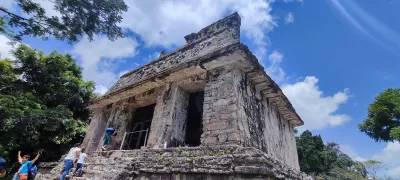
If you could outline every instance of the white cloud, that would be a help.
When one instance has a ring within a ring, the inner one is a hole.
[[[303,0],[284,0],[282,1],[286,3],[295,2],[300,2],[301,3],[305,1]]]
[[[129,72],[129,70],[126,70],[119,72],[119,77],[120,77]]]
[[[147,58],[145,60],[146,62],[150,62],[150,61],[154,60],[160,56],[160,52],[154,52],[150,54],[149,54]]]
[[[388,175],[395,178],[400,178],[400,160],[399,162],[400,156],[400,143],[396,141],[397,142],[389,142],[384,149],[375,155],[370,159],[373,159],[382,162],[384,166],[384,169],[381,169],[378,173],[382,178],[383,176]]]
[[[310,130],[321,129],[327,127],[331,127],[338,126],[351,119],[348,115],[344,114],[340,114],[336,113],[336,112],[342,104],[346,103],[349,97],[349,90],[345,89],[342,91],[338,92],[331,96],[325,96],[318,86],[318,79],[313,76],[307,76],[303,81],[297,82],[293,84],[284,84],[282,87],[283,92],[288,98],[296,110],[296,111],[304,121],[304,125],[298,128],[300,132],[306,129]]]
[[[173,0],[165,1],[151,0],[145,1],[137,0],[125,1],[129,7],[128,12],[124,14],[122,26],[131,30],[137,33],[142,37],[146,44],[150,46],[157,45],[168,47],[172,45],[181,45],[185,43],[183,37],[190,33],[195,32],[226,15],[226,13],[236,11],[241,15],[242,21],[242,29],[245,35],[254,40],[257,45],[264,45],[267,38],[266,34],[275,27],[275,22],[270,14],[271,8],[270,4],[272,0],[221,0],[217,1],[207,0],[192,1],[180,0]]]
[[[288,24],[293,23],[295,19],[293,14],[294,13],[290,12],[286,15],[284,22],[285,20],[285,24]]]
[[[105,86],[100,84],[101,85],[96,85],[95,88],[95,93],[99,93],[97,94],[101,95],[105,94],[108,90],[108,89],[110,89]]]
[[[3,7],[9,10],[9,11],[13,11],[15,9],[13,8],[15,4],[15,0],[1,0],[0,3],[0,7]]]
[[[398,142],[391,142],[387,144],[387,145],[381,152],[373,157],[373,159],[380,161],[384,163],[389,166],[393,166],[398,165],[400,166],[400,143]]]
[[[342,145],[338,145],[340,146],[340,150],[344,153],[351,157],[353,160],[362,162],[368,160],[364,158],[359,156],[350,145],[340,144]]]
[[[282,82],[283,81],[285,77],[285,73],[281,67],[280,66],[281,61],[282,63],[283,56],[280,52],[275,50],[268,56],[268,66],[266,66],[265,70],[270,77],[275,81],[278,83]]]
[[[41,7],[45,9],[47,17],[48,16],[54,16],[61,17],[61,15],[58,11],[54,10],[54,3],[49,0],[32,0],[35,2],[41,5]]]
[[[365,11],[354,2],[349,1],[331,0],[333,5],[344,18],[348,21],[357,29],[372,40],[385,49],[397,55],[398,55],[398,48],[400,48],[400,35],[395,31],[393,29],[382,23],[374,17]],[[377,36],[373,34],[379,34]],[[374,30],[375,32],[370,31]]]
[[[400,165],[389,169],[388,171],[388,175],[394,177],[400,178]]]
[[[398,142],[389,142],[381,151],[374,155],[369,158],[370,159],[379,161],[383,163],[383,168],[378,171],[378,176],[382,177],[389,176],[395,178],[400,178],[400,143]],[[359,156],[350,145],[340,145],[340,150],[344,153],[348,155],[354,160],[360,161],[364,161],[369,160]]]
[[[11,52],[15,47],[16,46],[13,46],[7,43],[10,42],[10,38],[9,40],[6,36],[0,34],[0,59],[9,58],[9,59],[13,59],[15,58]]]
[[[80,65],[84,68],[83,73],[84,78],[88,80],[92,80],[99,86],[96,88],[102,92],[106,89],[104,88],[109,88],[119,77],[117,72],[115,72],[116,65],[118,64],[118,60],[129,57],[134,57],[136,54],[136,49],[138,45],[135,39],[125,38],[114,41],[110,41],[107,37],[103,37],[95,36],[94,41],[90,42],[87,38],[82,39],[81,41],[74,45],[73,50],[71,51],[73,55],[78,56],[80,61]]]

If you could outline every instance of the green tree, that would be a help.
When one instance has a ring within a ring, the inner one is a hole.
[[[8,159],[12,162],[16,162],[16,153],[20,150],[24,153],[32,153],[40,149],[44,149],[45,153],[41,157],[41,161],[49,161],[58,159],[70,145],[82,141],[89,120],[89,112],[86,107],[89,101],[93,97],[94,83],[90,81],[86,82],[82,80],[81,69],[69,55],[61,55],[55,52],[48,55],[30,48],[22,44],[15,50],[14,55],[16,59],[14,62],[6,59],[0,61],[0,137],[8,137],[6,138],[0,138],[0,144],[8,153]]]
[[[364,164],[367,170],[368,174],[373,180],[377,180],[378,179],[377,174],[377,173],[380,169],[384,168],[384,164],[383,166],[382,162],[374,160],[369,160],[365,162],[364,163]]]
[[[324,172],[324,162],[322,158],[320,158],[324,156],[323,151],[325,146],[320,136],[313,136],[311,132],[307,130],[307,131],[303,132],[299,137],[296,137],[297,146],[297,150],[299,158],[299,162],[301,171],[314,175],[318,175]]]
[[[321,179],[332,180],[366,180],[367,173],[364,164],[354,161],[347,155],[341,152],[338,144],[334,143],[330,143],[324,144],[321,137],[318,135],[314,135],[309,131],[305,131],[298,137],[296,137],[297,148],[299,159],[300,169],[305,172],[311,175],[317,176]]]
[[[375,101],[371,104],[369,106],[367,119],[361,124],[358,125],[360,131],[366,133],[370,137],[376,141],[386,141],[400,140],[400,89],[387,89],[376,97]]]
[[[17,14],[12,11],[0,6],[0,33],[1,33],[11,36],[18,41],[25,36],[34,36],[46,39],[50,36],[53,36],[58,39],[67,40],[70,42],[76,42],[80,36],[87,35],[91,41],[95,34],[105,34],[109,39],[113,40],[120,37],[123,37],[122,29],[117,24],[121,22],[123,12],[127,11],[127,7],[123,0],[47,0],[54,4],[54,10],[60,13],[60,17],[54,16],[47,16],[44,8],[33,0],[14,0],[18,6],[25,15],[21,15]]]

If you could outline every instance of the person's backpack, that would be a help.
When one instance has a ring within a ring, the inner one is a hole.
[[[37,166],[33,164],[34,165],[30,165],[32,166],[27,168],[29,168],[28,177],[29,180],[34,179],[38,172]]]

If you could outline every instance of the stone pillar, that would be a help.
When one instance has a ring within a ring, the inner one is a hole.
[[[107,123],[107,119],[106,114],[104,108],[100,108],[93,111],[92,110],[93,114],[92,119],[86,134],[83,144],[87,151],[93,151],[97,150],[97,148],[100,142],[101,137],[102,139],[102,134],[104,131]]]
[[[82,143],[82,146],[87,148],[87,146],[93,134],[94,130],[99,122],[100,120],[101,122],[101,118],[103,115],[101,109],[102,108],[98,108],[91,111],[92,115],[92,117],[88,128],[85,135],[84,139]]]
[[[237,122],[238,120],[236,111],[238,108],[236,103],[237,101],[234,89],[234,75],[232,69],[228,69],[221,67],[223,68],[217,68],[209,71],[205,88],[204,102],[203,107],[203,133],[201,139],[202,146],[203,145],[209,146],[219,144],[242,144],[243,140],[239,135]]]
[[[110,117],[107,124],[106,128],[111,127],[112,127],[116,130],[117,134],[113,139],[111,146],[107,148],[109,149],[115,150],[119,149],[123,140],[124,133],[130,131],[130,128],[132,128],[128,126],[131,124],[134,109],[133,108],[129,106],[127,102],[123,101],[124,102],[119,102],[114,105],[113,108],[113,112]]]
[[[262,103],[261,95],[257,92],[253,84],[246,79],[246,75],[241,69],[234,69],[234,89],[237,100],[237,110],[239,134],[244,139],[243,146],[253,147],[257,148],[266,152],[266,143],[263,131],[265,126],[264,119],[265,121],[264,113],[265,107]]]
[[[184,141],[185,136],[187,111],[188,100],[189,94],[178,87],[173,85],[172,87],[165,87],[165,89],[157,99],[157,104],[156,104],[153,118],[150,130],[149,139],[148,137],[147,147],[152,148],[163,148],[166,142],[167,147],[173,147],[178,145]]]
[[[172,113],[172,124],[171,129],[172,131],[170,141],[168,145],[170,147],[178,147],[179,145],[183,146],[185,141],[186,131],[187,122],[188,110],[189,97],[189,93],[184,91],[180,88],[175,86],[174,91],[172,105],[173,106]]]

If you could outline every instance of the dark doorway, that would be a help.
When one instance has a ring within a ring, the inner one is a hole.
[[[155,106],[155,104],[147,106],[143,107],[142,107],[135,110],[133,118],[132,124],[130,125],[132,128],[131,132],[127,132],[126,137],[125,149],[140,149],[141,147],[147,145],[144,143],[146,143],[150,130],[151,122],[153,117]]]
[[[192,146],[199,146],[201,143],[200,139],[203,132],[203,126],[202,119],[203,109],[204,93],[203,91],[201,92],[191,93],[189,96],[188,112],[187,121],[186,133],[185,140],[185,145]]]

